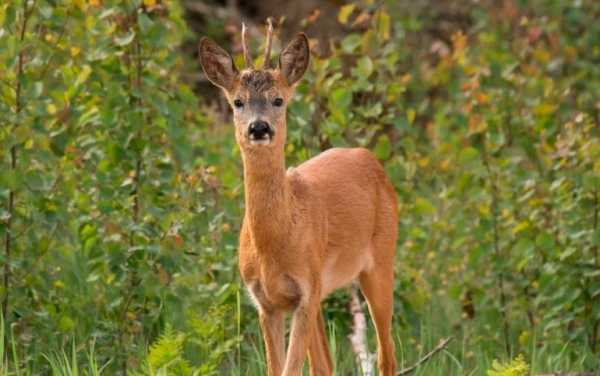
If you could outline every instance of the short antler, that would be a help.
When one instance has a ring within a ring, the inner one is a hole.
[[[247,38],[247,28],[245,24],[246,23],[242,23],[242,45],[244,58],[245,62],[245,66],[249,68],[253,68],[253,64],[249,49]]]
[[[263,69],[269,69],[270,67],[270,57],[272,41],[273,29],[272,21],[271,17],[268,17],[267,20],[268,25],[267,30],[267,38],[265,50],[264,60],[263,65]]]

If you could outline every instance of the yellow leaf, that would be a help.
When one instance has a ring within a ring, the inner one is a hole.
[[[539,47],[540,48],[535,49],[533,53],[533,55],[536,59],[542,63],[547,63],[551,60],[551,56],[550,52],[543,48]]]
[[[469,134],[473,134],[485,132],[487,129],[487,124],[480,116],[476,115],[475,115],[469,118]]]
[[[338,15],[338,21],[342,24],[346,24],[348,21],[349,17],[355,8],[355,4],[349,4],[341,7],[339,12]]]
[[[197,175],[193,174],[186,177],[186,181],[189,185],[194,186],[196,183],[198,179]],[[179,175],[177,175],[177,180],[181,181],[181,176]]]
[[[534,113],[539,116],[544,116],[549,115],[555,112],[557,108],[557,106],[548,103],[544,103],[539,105],[534,108]]]
[[[570,46],[566,46],[568,47],[565,47],[564,54],[569,60],[572,60],[576,58],[577,56],[577,51],[574,47]]]
[[[72,3],[81,10],[85,11],[87,7],[87,5],[84,0],[73,0]]]
[[[518,340],[519,344],[524,347],[528,345],[530,337],[530,332],[526,330],[519,335]]]
[[[459,31],[454,33],[451,37],[453,46],[453,48],[455,52],[464,50],[466,46],[467,42],[467,38],[465,34],[461,31]]]
[[[78,86],[84,83],[89,77],[92,71],[91,67],[88,65],[84,65],[82,70],[78,75],[74,85]]]
[[[144,5],[148,8],[152,8],[156,6],[156,0],[143,0]]]
[[[451,159],[447,158],[442,161],[441,161],[439,165],[439,169],[444,172],[445,172],[449,171],[450,167],[450,160]]]
[[[49,104],[48,104],[46,108],[48,113],[52,115],[54,115],[57,111],[57,109],[55,105],[51,103]]]
[[[80,52],[80,48],[76,47],[72,47],[71,46],[70,51],[72,57],[76,57]]]
[[[521,222],[514,227],[512,232],[516,235],[517,234],[526,230],[530,227],[530,225],[528,221],[525,221]]]
[[[490,209],[488,205],[481,204],[483,205],[480,205],[478,209],[479,209],[479,213],[484,216],[486,216],[490,214]]]
[[[374,18],[376,23],[379,37],[384,41],[390,39],[391,22],[389,14],[383,11],[378,11],[378,17]]]
[[[489,95],[485,93],[481,92],[475,92],[474,95],[475,98],[479,104],[485,104],[489,103]]]
[[[467,43],[467,38],[465,34],[461,31],[455,33],[451,36],[453,47],[453,51],[452,58],[460,65],[465,65],[466,61],[465,54]]]
[[[410,126],[414,122],[416,115],[416,111],[413,109],[411,108],[407,110],[407,120]]]

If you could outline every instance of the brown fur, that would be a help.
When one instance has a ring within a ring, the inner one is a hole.
[[[236,76],[232,89],[224,89],[229,102],[239,99],[246,103],[244,108],[234,108],[236,138],[242,152],[246,209],[240,237],[239,265],[242,278],[257,305],[267,354],[269,375],[300,376],[305,357],[308,353],[311,375],[331,375],[333,367],[328,348],[324,324],[320,311],[320,302],[330,292],[357,280],[366,299],[377,330],[380,375],[389,376],[395,373],[396,364],[391,329],[394,277],[394,257],[397,232],[397,206],[395,192],[377,159],[366,149],[331,149],[293,169],[286,171],[284,157],[286,131],[285,110],[269,105],[274,97],[281,97],[287,102],[293,94],[293,86],[303,73],[308,62],[306,37],[298,36],[283,53],[279,69],[263,71],[247,70]],[[248,123],[255,119],[267,121],[276,130],[270,144],[252,145],[247,136]],[[284,313],[293,311],[290,341],[286,356],[284,337]],[[206,74],[219,71],[203,64]],[[208,76],[217,86],[222,78]],[[272,86],[266,87],[271,78]],[[216,61],[206,58],[205,62]]]
[[[241,86],[246,89],[258,94],[267,91],[273,87],[275,81],[272,73],[268,71],[258,70],[252,70],[245,73],[241,76]]]

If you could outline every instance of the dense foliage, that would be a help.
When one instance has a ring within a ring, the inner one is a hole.
[[[313,56],[311,68],[288,112],[288,161],[295,165],[332,146],[368,146],[384,164],[398,192],[401,214],[397,267],[395,331],[401,358],[410,361],[426,346],[449,334],[461,339],[438,365],[442,375],[490,368],[494,358],[511,358],[523,353],[533,372],[565,368],[588,370],[600,368],[600,50],[600,3],[593,0],[570,2],[539,0],[525,2],[505,1],[502,6],[482,2],[465,6],[466,27],[432,39],[421,34],[435,22],[435,10],[402,2],[359,1],[341,7],[337,20],[346,28],[346,37],[331,43],[328,56]],[[177,49],[189,35],[178,2],[147,0],[12,0],[0,5],[0,226],[3,272],[1,291],[6,342],[14,347],[1,372],[45,373],[71,363],[62,350],[89,364],[107,365],[106,373],[192,375],[237,372],[257,375],[264,362],[255,311],[241,289],[236,262],[237,235],[243,210],[242,171],[231,128],[207,98],[199,99],[178,73],[195,65]],[[355,369],[344,338],[349,330],[346,293],[340,291],[324,304],[340,372]],[[526,372],[527,364],[520,358],[506,367]],[[495,362],[492,373],[506,369]]]

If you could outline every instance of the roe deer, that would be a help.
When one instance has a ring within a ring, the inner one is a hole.
[[[245,25],[241,31],[246,68],[239,72],[230,55],[209,38],[203,38],[199,45],[200,63],[208,79],[222,89],[233,110],[236,140],[240,148],[243,162],[245,194],[245,214],[240,236],[239,267],[243,281],[256,304],[267,355],[268,375],[299,376],[308,352],[310,375],[331,375],[333,370],[320,303],[329,293],[358,279],[363,294],[367,300],[377,333],[379,375],[392,376],[396,369],[395,351],[391,331],[394,277],[394,258],[397,235],[397,203],[394,189],[377,159],[367,149],[330,149],[295,168],[286,170],[284,152],[286,137],[286,107],[292,97],[295,85],[300,80],[308,66],[310,53],[307,37],[300,32],[280,54],[278,68],[271,68],[269,64],[272,28],[269,24],[263,68],[254,69],[247,44]],[[287,311],[293,311],[289,345],[286,355],[284,318]]]

